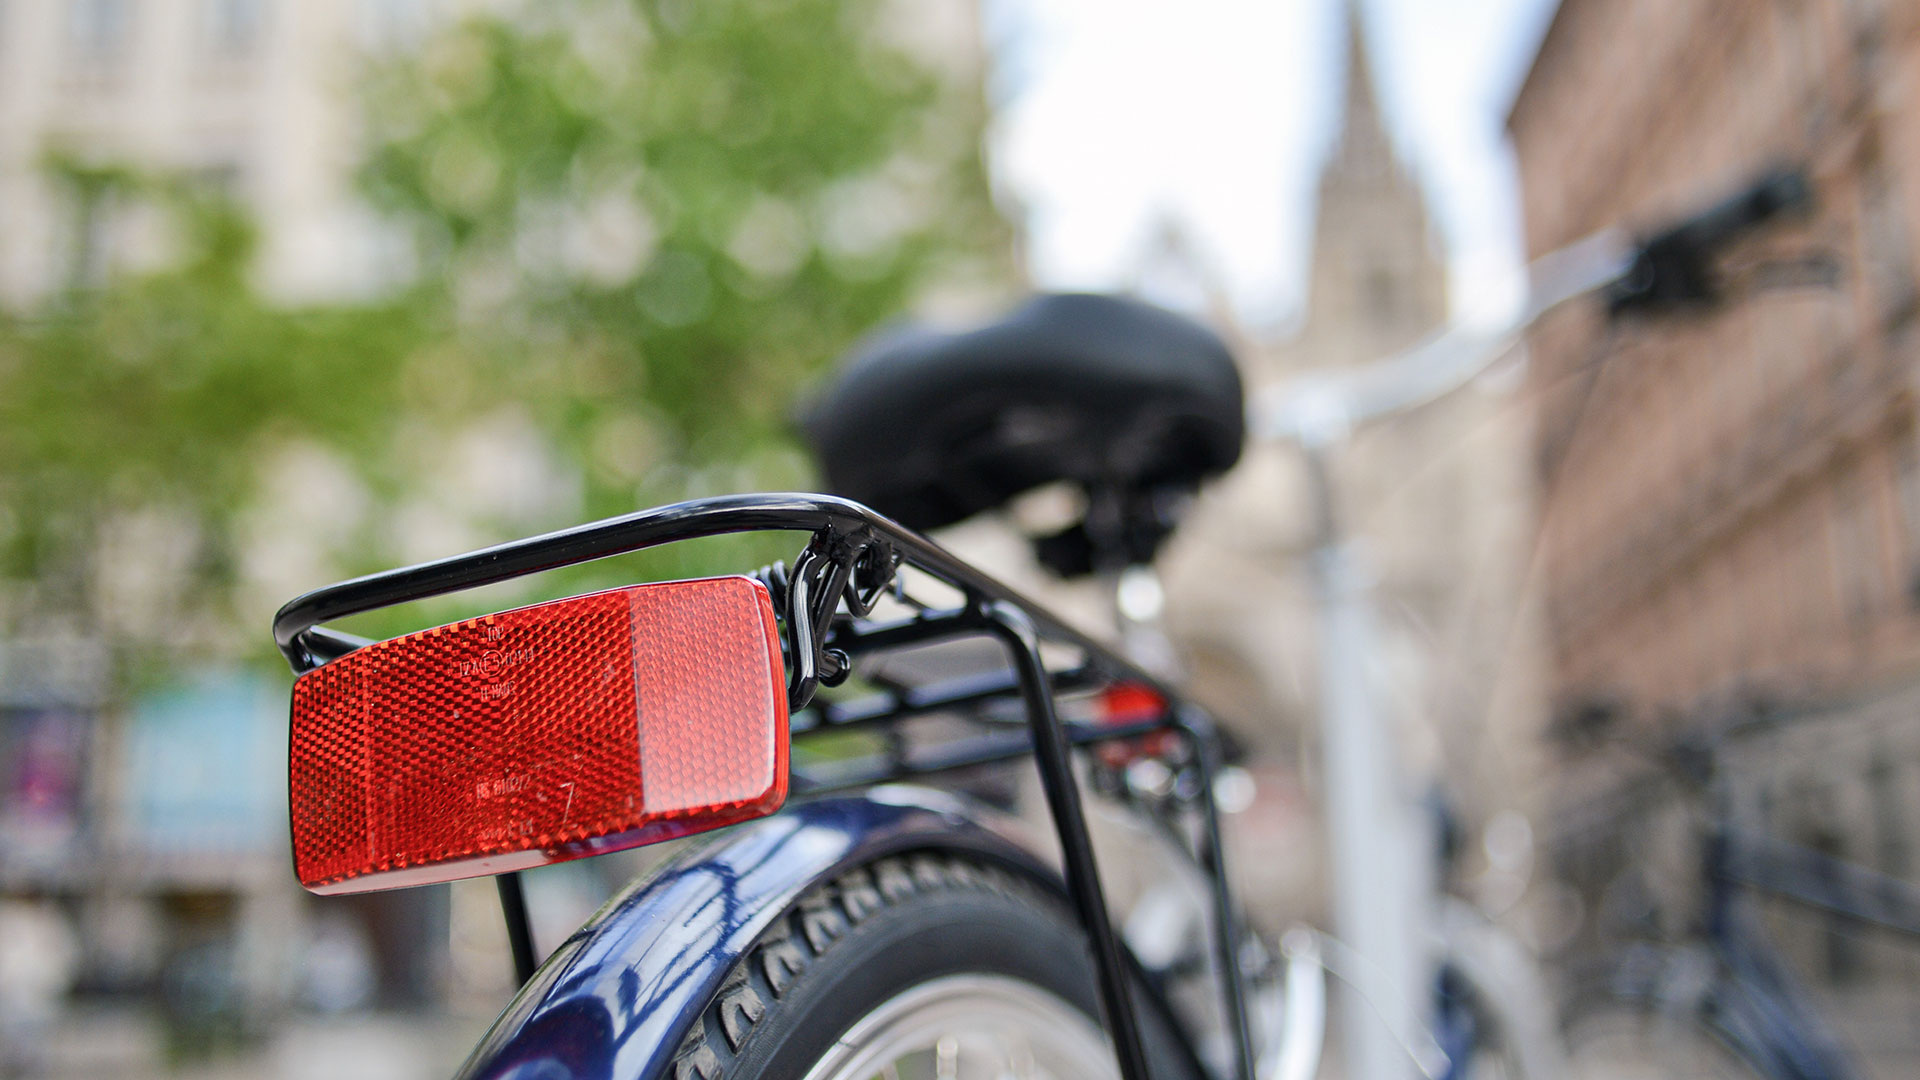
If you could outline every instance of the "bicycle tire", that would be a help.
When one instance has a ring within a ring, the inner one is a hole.
[[[1651,994],[1622,993],[1611,975],[1584,978],[1569,1000],[1563,1025],[1571,1080],[1605,1077],[1616,1080],[1749,1080],[1772,1075],[1750,1059],[1712,1026],[1709,999],[1661,1001]]]
[[[1094,966],[1084,934],[1059,896],[1020,875],[969,857],[923,852],[886,858],[845,873],[807,892],[764,932],[737,965],[673,1059],[673,1080],[800,1080],[870,1014],[914,990],[957,975],[1008,980],[1065,1005],[1100,1031]],[[1158,1000],[1135,979],[1135,1004],[1152,1076],[1195,1080],[1203,1076],[1191,1050]]]
[[[1457,1063],[1449,1075],[1469,1080],[1561,1080],[1568,1070],[1548,986],[1529,949],[1470,905],[1456,898],[1445,897],[1438,923],[1443,961],[1440,988],[1458,996],[1460,1005],[1472,1016],[1471,1037],[1463,1062]]]

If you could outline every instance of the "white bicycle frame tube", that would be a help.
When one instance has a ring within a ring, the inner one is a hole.
[[[1364,995],[1351,981],[1342,985],[1342,1039],[1347,1075],[1362,1080],[1403,1080],[1430,1065],[1415,1060],[1402,1033],[1421,1029],[1434,971],[1429,924],[1437,912],[1435,845],[1422,828],[1424,817],[1402,777],[1388,720],[1382,713],[1372,665],[1380,646],[1373,622],[1373,579],[1357,548],[1342,530],[1329,463],[1359,424],[1421,408],[1465,386],[1508,352],[1526,326],[1553,307],[1617,280],[1629,266],[1632,247],[1624,235],[1610,229],[1539,259],[1530,267],[1528,299],[1509,321],[1491,328],[1454,327],[1403,353],[1368,365],[1294,380],[1257,397],[1248,422],[1256,438],[1290,441],[1303,451],[1313,486],[1314,548],[1311,559],[1320,648],[1321,735],[1336,933],[1369,970],[1371,991]]]

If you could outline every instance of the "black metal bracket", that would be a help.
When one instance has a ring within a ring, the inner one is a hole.
[[[514,966],[517,986],[524,986],[532,977],[538,965],[538,959],[533,940],[531,924],[520,873],[516,871],[502,874],[496,877],[496,884],[508,935],[509,947]]]
[[[1250,1021],[1245,1005],[1243,975],[1239,958],[1243,932],[1232,899],[1218,809],[1211,790],[1220,768],[1220,743],[1207,718],[1196,710],[1184,707],[1176,712],[1176,726],[1189,743],[1201,788],[1197,799],[1203,820],[1198,860],[1209,881],[1213,906],[1215,962],[1218,966],[1223,1008],[1234,1039],[1236,1080],[1255,1080],[1255,1066]]]
[[[1129,972],[1106,905],[1070,755],[1066,731],[1055,710],[1050,677],[1044,665],[1034,624],[1022,610],[1001,600],[982,604],[979,613],[989,630],[1005,644],[1018,677],[1029,720],[1033,747],[1044,791],[1061,847],[1068,891],[1093,949],[1098,974],[1101,1007],[1124,1080],[1150,1080],[1133,1005]]]
[[[851,661],[845,651],[828,646],[829,633],[843,603],[850,618],[866,617],[893,581],[901,560],[894,547],[869,529],[847,534],[827,525],[814,533],[790,570],[779,562],[757,574],[775,598],[776,613],[785,623],[784,647],[788,665],[789,713],[807,708],[819,686],[836,686],[851,673]]]

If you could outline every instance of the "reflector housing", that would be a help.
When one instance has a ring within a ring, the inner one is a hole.
[[[301,675],[292,690],[290,806],[296,874],[307,889],[322,893],[358,892],[493,874],[637,846],[765,815],[784,801],[788,776],[788,723],[785,679],[771,601],[763,584],[750,578],[730,577],[633,586],[516,609],[372,644]]]

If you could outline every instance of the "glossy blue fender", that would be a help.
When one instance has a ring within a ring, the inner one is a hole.
[[[846,869],[901,851],[932,848],[976,853],[1061,889],[1057,873],[1032,852],[1012,820],[955,795],[896,784],[846,796],[796,802],[773,816],[726,830],[707,843],[688,850],[628,887],[555,951],[485,1036],[460,1073],[462,1080],[650,1080],[669,1076],[673,1057],[732,967],[768,925],[806,890]]]

